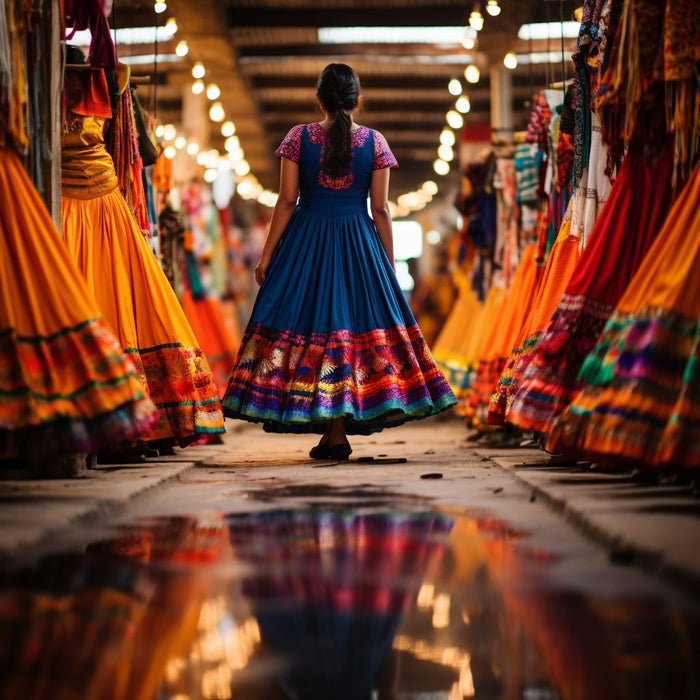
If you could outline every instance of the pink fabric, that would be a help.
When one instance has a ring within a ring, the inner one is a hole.
[[[68,41],[73,37],[76,31],[89,29],[92,36],[87,62],[93,66],[113,68],[117,63],[116,49],[110,33],[107,15],[111,10],[112,4],[111,0],[65,0],[65,28],[70,31],[65,31],[65,37]]]

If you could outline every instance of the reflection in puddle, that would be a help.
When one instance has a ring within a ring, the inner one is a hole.
[[[603,599],[556,587],[547,573],[559,558],[527,546],[527,536],[498,521],[458,513],[405,508],[348,509],[345,504],[324,504],[314,508],[279,510],[202,519],[183,517],[141,522],[111,539],[92,543],[84,551],[45,558],[33,568],[4,574],[0,582],[0,697],[11,699],[195,700],[208,698],[330,700],[460,700],[468,697],[486,700],[681,700],[699,697],[700,622],[697,615],[654,598]]]

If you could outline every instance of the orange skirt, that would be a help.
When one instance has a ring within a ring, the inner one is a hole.
[[[233,333],[230,324],[230,320],[225,318],[224,308],[220,300],[216,298],[206,298],[194,299],[190,291],[185,289],[182,300],[183,310],[194,332],[200,343],[212,371],[214,382],[222,396],[227,385],[230,372],[235,362],[240,341]]]
[[[139,379],[158,409],[158,423],[147,439],[175,439],[185,444],[198,434],[225,432],[219,395],[206,359],[171,286],[135,222],[120,191],[116,189],[93,199],[62,198],[62,221],[66,246],[82,273],[105,318],[136,366]]]
[[[153,424],[155,409],[136,377],[134,366],[123,352],[62,243],[55,226],[19,159],[12,150],[0,148],[0,456],[9,457],[96,451],[118,442],[134,439],[148,432]]]

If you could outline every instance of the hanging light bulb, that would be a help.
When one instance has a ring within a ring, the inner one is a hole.
[[[438,187],[436,183],[431,180],[426,180],[421,187],[422,190],[426,192],[432,196],[436,195],[438,191]]]
[[[462,92],[462,87],[461,82],[457,79],[451,79],[448,84],[448,91],[454,96],[459,96]]]
[[[440,145],[438,148],[438,154],[439,158],[447,162],[452,161],[454,157],[454,153],[451,147],[444,145]]]
[[[199,153],[200,147],[196,140],[192,140],[187,144],[186,151],[190,156],[195,156]]]
[[[469,99],[465,96],[460,96],[455,103],[455,108],[459,113],[465,114],[469,112],[471,107]]]
[[[478,34],[472,27],[469,26],[465,28],[465,35],[462,41],[462,44],[465,49],[470,50],[474,49],[476,45]]]
[[[215,168],[207,168],[204,173],[203,177],[206,182],[212,184],[217,178],[218,174],[218,170]]]
[[[154,4],[154,10],[156,14],[160,14],[164,12],[167,8],[167,3],[163,1],[156,1]]]
[[[206,73],[206,71],[202,62],[196,62],[193,66],[191,71],[192,77],[199,80],[199,79],[203,78]]]
[[[175,126],[172,124],[166,124],[164,127],[163,137],[165,141],[171,141],[176,138],[177,132]]]
[[[434,171],[439,175],[443,176],[448,174],[450,169],[449,163],[439,158],[434,161],[433,166]]]
[[[233,121],[227,120],[222,124],[221,128],[221,132],[224,137],[229,137],[234,135],[236,131],[236,127]]]
[[[221,93],[220,89],[216,83],[212,83],[207,86],[206,91],[207,98],[211,100],[217,100]]]
[[[205,86],[202,80],[196,80],[192,85],[191,89],[193,94],[198,95],[203,93],[205,89]]]
[[[463,119],[461,115],[457,112],[453,110],[449,110],[446,116],[447,123],[454,129],[460,129],[463,125]]]
[[[501,13],[501,9],[498,3],[498,0],[487,0],[486,7],[486,11],[489,15],[493,16],[497,16]]]
[[[447,128],[444,128],[440,135],[439,140],[441,144],[446,145],[450,147],[454,145],[456,140],[454,132]]]
[[[173,35],[178,32],[178,26],[175,18],[170,17],[166,22],[164,27],[169,28],[169,29]]]
[[[172,145],[168,145],[164,150],[164,154],[166,158],[171,159],[176,155],[176,150],[174,146]]]
[[[238,136],[231,136],[226,139],[225,144],[225,151],[230,152],[240,148],[240,144]]]
[[[478,66],[471,64],[467,66],[464,72],[465,79],[470,83],[474,84],[479,82],[480,76],[480,72]]]
[[[244,177],[246,175],[250,172],[250,165],[244,158],[235,166],[234,170],[236,174],[240,177]]]
[[[188,43],[184,40],[182,40],[176,45],[175,52],[178,57],[183,57],[187,55],[189,51]]]
[[[225,116],[225,112],[223,106],[220,102],[215,102],[210,108],[209,113],[210,119],[215,122],[220,122],[224,120]]]
[[[164,135],[165,128],[163,124],[158,124],[155,129],[155,134],[157,138],[162,138]]]
[[[187,142],[185,137],[181,135],[176,137],[174,144],[176,149],[182,149],[186,146]]]
[[[478,9],[474,9],[471,13],[469,17],[469,24],[476,32],[483,30],[484,20],[483,16]]]
[[[516,68],[518,64],[517,55],[513,52],[509,50],[504,57],[503,62],[506,68],[512,70]]]

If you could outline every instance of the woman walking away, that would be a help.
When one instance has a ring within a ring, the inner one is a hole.
[[[347,434],[368,434],[415,419],[430,416],[457,403],[427,346],[397,282],[393,266],[393,241],[388,195],[390,169],[398,164],[381,133],[354,123],[353,116],[359,101],[359,80],[352,67],[334,62],[325,68],[317,83],[317,98],[325,118],[320,122],[293,126],[275,153],[281,157],[280,192],[260,261],[254,273],[261,287],[223,401],[227,416],[263,423],[268,432],[322,433],[321,441],[309,452],[312,458],[346,460],[352,451]],[[372,217],[366,211],[369,194]]]

